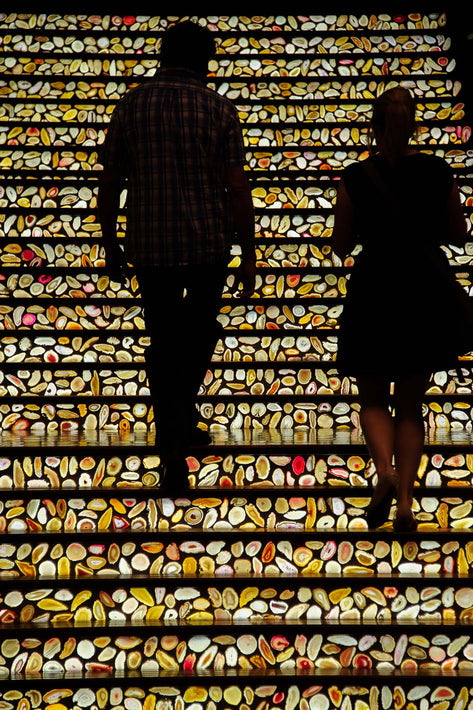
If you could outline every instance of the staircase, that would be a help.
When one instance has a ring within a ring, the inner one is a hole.
[[[202,426],[212,430],[212,446],[194,450],[189,460],[192,495],[175,499],[160,497],[159,460],[146,375],[146,330],[136,278],[119,284],[108,278],[96,209],[98,154],[114,104],[132,86],[151,77],[158,65],[159,38],[167,17],[0,13],[0,397],[0,708],[7,710],[227,710],[379,710],[461,710],[473,704],[473,584],[470,577],[473,560],[473,402],[471,358],[459,362],[463,380],[451,372],[434,373],[425,399],[426,445],[416,488],[415,511],[421,523],[416,533],[394,534],[391,525],[368,531],[364,516],[374,472],[360,434],[356,382],[337,376],[337,325],[353,260],[333,257],[329,243],[339,170],[367,152],[367,128],[373,96],[399,81],[413,90],[418,103],[421,148],[445,157],[455,169],[468,222],[472,225],[473,157],[448,14],[353,16],[204,17],[220,42],[209,83],[237,103],[243,125],[257,217],[258,290],[247,302],[230,297],[238,250],[233,254],[219,318],[223,329],[199,397]],[[466,249],[446,248],[453,268],[466,289],[471,290],[472,243]]]

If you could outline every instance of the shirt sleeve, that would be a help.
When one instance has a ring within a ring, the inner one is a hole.
[[[226,153],[227,159],[227,166],[230,167],[244,166],[246,163],[246,158],[245,149],[241,126],[236,109],[232,107],[229,112]]]
[[[120,104],[117,104],[111,118],[100,153],[100,162],[104,169],[121,173],[125,175],[127,172],[127,162],[126,158],[127,154],[123,131],[121,125],[120,108]]]

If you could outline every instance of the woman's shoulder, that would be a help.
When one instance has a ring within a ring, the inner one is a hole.
[[[359,160],[350,164],[345,167],[342,173],[342,177],[345,183],[350,183],[354,180],[359,179],[363,172],[363,161]]]
[[[418,179],[426,180],[428,184],[436,183],[446,190],[450,189],[454,176],[452,168],[444,158],[433,153],[419,152],[406,157],[406,170],[416,173]],[[413,161],[417,169],[412,171]]]
[[[417,151],[419,152],[414,152],[406,156],[406,160],[411,161],[415,161],[418,165],[427,170],[434,170],[448,172],[452,169],[450,167],[445,159],[432,153]]]

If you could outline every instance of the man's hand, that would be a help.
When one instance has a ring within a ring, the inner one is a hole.
[[[121,190],[123,187],[123,181],[121,177],[113,172],[104,170],[99,176],[99,187],[97,200],[99,217],[101,223],[103,243],[105,248],[106,258],[106,268],[112,281],[122,282],[124,278],[124,270],[126,266],[124,255],[119,245],[116,234]]]
[[[226,177],[233,215],[237,242],[240,246],[242,251],[241,263],[236,271],[235,280],[235,290],[237,290],[239,283],[242,282],[243,288],[239,295],[243,297],[251,296],[254,291],[256,268],[255,243],[254,211],[250,183],[243,167],[237,166],[227,169]]]
[[[256,267],[256,262],[254,256],[243,258],[240,266],[236,269],[235,282],[235,286],[238,287],[239,283],[242,283],[243,288],[238,294],[243,297],[248,297],[253,294],[255,289]]]
[[[127,267],[124,254],[121,249],[116,236],[105,243],[105,268],[112,281],[119,282],[123,282],[126,275]]]

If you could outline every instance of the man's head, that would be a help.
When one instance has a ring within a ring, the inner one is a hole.
[[[210,30],[203,26],[187,20],[171,26],[163,35],[161,46],[161,66],[165,68],[174,67],[183,67],[207,76],[209,61],[215,53],[215,41]]]

